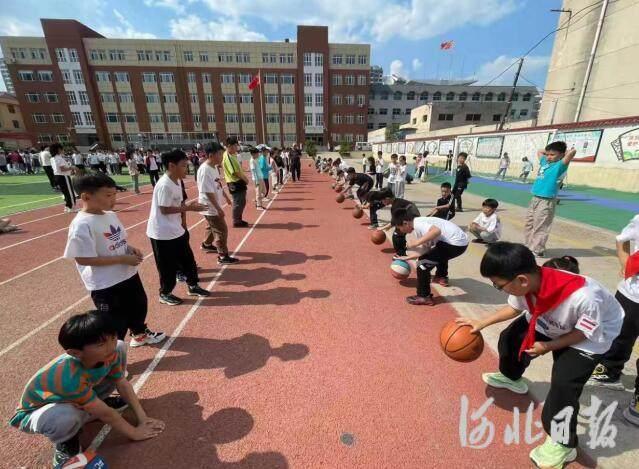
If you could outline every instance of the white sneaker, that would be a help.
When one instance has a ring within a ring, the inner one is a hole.
[[[130,342],[130,346],[134,348],[146,345],[156,344],[166,339],[166,335],[162,332],[152,332],[147,328],[145,332],[137,335],[133,335]]]
[[[64,208],[64,213],[72,213],[73,211],[74,210],[67,207]]]

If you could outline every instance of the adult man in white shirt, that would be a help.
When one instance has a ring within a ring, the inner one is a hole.
[[[41,166],[42,166],[51,186],[55,190],[60,190],[56,184],[52,166],[51,163],[51,155],[49,151],[49,147],[44,147],[40,153],[39,157]]]
[[[64,196],[65,202],[65,212],[75,212],[78,210],[74,208],[76,201],[76,196],[72,184],[71,177],[73,173],[73,166],[69,164],[64,156],[62,145],[58,143],[53,143],[50,148],[52,157],[51,162],[56,182]]]

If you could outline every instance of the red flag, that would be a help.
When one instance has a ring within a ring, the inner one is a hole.
[[[261,80],[259,72],[256,76],[254,76],[250,83],[248,85],[249,90],[253,90],[254,89],[261,84]]]
[[[440,49],[443,50],[447,50],[452,49],[454,45],[454,41],[451,40],[451,41],[442,42],[440,45]]]

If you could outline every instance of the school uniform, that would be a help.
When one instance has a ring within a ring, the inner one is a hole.
[[[73,188],[71,176],[72,176],[72,170],[70,169],[63,170],[62,168],[71,166],[62,155],[59,154],[52,158],[51,161],[55,182],[62,192],[65,200],[65,204],[68,210],[73,208],[76,202],[76,196]]]
[[[550,386],[542,412],[542,421],[545,432],[551,435],[553,418],[568,406],[573,410],[569,424],[567,440],[557,442],[571,448],[577,447],[577,418],[579,411],[579,400],[584,385],[592,373],[601,355],[607,352],[620,331],[624,316],[624,310],[607,289],[593,279],[563,271],[541,267],[541,287],[538,293],[525,296],[509,295],[508,304],[517,311],[525,313],[515,320],[501,333],[498,344],[500,372],[509,379],[515,381],[520,379],[533,358],[523,351],[532,346],[535,341],[549,341],[560,337],[576,329],[584,333],[584,340],[571,346],[552,352],[553,366]]]

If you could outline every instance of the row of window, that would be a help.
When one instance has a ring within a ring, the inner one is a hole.
[[[69,135],[67,134],[60,134],[56,135],[48,134],[38,134],[38,141],[42,143],[55,143],[53,142],[65,143],[69,142]]]
[[[46,102],[49,103],[59,103],[59,97],[57,93],[53,92],[45,92],[41,94],[36,92],[29,92],[24,94],[27,102],[32,103]]]
[[[332,95],[332,103],[335,105],[343,105],[341,104],[350,105],[354,105],[357,100],[357,105],[361,106],[365,105],[366,99],[366,95],[357,95],[357,98],[353,95],[348,95],[344,96],[340,95]]]
[[[355,135],[351,134],[347,134],[331,133],[331,139],[334,144],[338,143],[343,141],[351,143],[355,141],[357,142],[361,142],[366,140],[365,136],[360,134]]]
[[[56,124],[65,124],[65,118],[63,113],[53,113],[49,115],[42,113],[33,113],[32,116],[33,122],[36,124],[45,124],[49,122]],[[90,112],[78,113],[80,112],[72,112],[73,123],[76,125],[88,125],[92,126],[96,124],[93,119],[93,114]]]
[[[344,64],[349,65],[356,65],[356,56],[352,54],[343,55],[341,54],[334,54],[332,57],[332,65],[340,65]],[[357,65],[367,65],[368,61],[367,55],[357,55]]]
[[[323,126],[324,124],[324,117],[322,113],[316,114],[315,115],[315,121],[313,121],[313,114],[309,113],[306,113],[304,119],[305,126]]]
[[[216,138],[214,133],[205,132],[199,133],[185,133],[187,134],[172,132],[174,133],[150,133],[145,136],[152,142],[160,142],[164,141],[173,142],[181,142],[194,140],[210,140]],[[117,133],[110,134],[112,142],[125,142],[125,134]]]
[[[368,114],[371,115],[388,115],[388,108],[378,108],[380,109],[369,108],[368,110]],[[392,111],[392,115],[394,116],[398,116],[402,115],[402,110],[399,108],[393,108]],[[406,109],[404,109],[404,115],[410,115],[411,111],[410,107]]]
[[[78,53],[76,49],[72,48],[64,49],[66,48],[55,48],[56,57],[58,62],[79,62],[79,58]]]
[[[29,57],[34,60],[46,60],[48,56],[45,48],[10,48],[10,53],[13,59],[26,59]]]
[[[208,51],[183,51],[182,55],[184,62],[194,62],[196,58],[204,64],[216,59],[218,63],[238,63],[242,64],[251,63],[251,54],[248,52],[219,52],[212,57]],[[120,49],[92,49],[89,53],[92,61],[126,61],[127,57],[132,51]],[[170,50],[145,50],[135,50],[138,62],[148,62],[152,61],[163,62],[171,62],[174,56]],[[262,53],[262,63],[295,64],[294,53],[271,53]]]
[[[355,85],[355,76],[350,75],[332,74],[332,84],[335,86],[340,86],[342,85],[351,86]],[[357,86],[367,86],[367,75],[357,75]]]
[[[18,78],[22,81],[34,81],[53,82],[53,72],[45,70],[36,71],[28,70],[19,70],[18,73]]]
[[[446,101],[454,101],[457,96],[457,101],[467,101],[470,93],[464,92],[457,94],[453,92],[449,92],[444,95],[438,91],[432,94],[432,101],[441,101],[443,96]],[[475,92],[470,95],[471,101],[482,101],[482,94],[479,92]],[[495,93],[489,92],[483,95],[483,101],[493,101],[495,98]],[[393,92],[393,100],[399,101],[404,99],[404,94],[400,91]],[[411,101],[416,100],[417,94],[412,91],[405,94],[405,99]],[[419,94],[419,101],[428,101],[429,97],[429,93],[425,91]],[[504,91],[496,95],[496,101],[506,101],[507,95]],[[532,101],[532,93],[525,93],[522,97],[522,101]],[[379,100],[389,100],[390,94],[385,92],[379,95]],[[377,96],[373,90],[368,96],[372,100],[377,98]],[[513,93],[513,102],[519,100],[519,93]]]
[[[336,113],[332,115],[332,124],[364,124],[365,122],[365,116],[362,114],[352,115],[354,114],[348,114],[344,115]]]
[[[12,120],[12,122],[13,128],[18,129],[20,129],[20,124],[18,120]],[[2,122],[0,122],[0,128],[4,127],[3,126]]]

